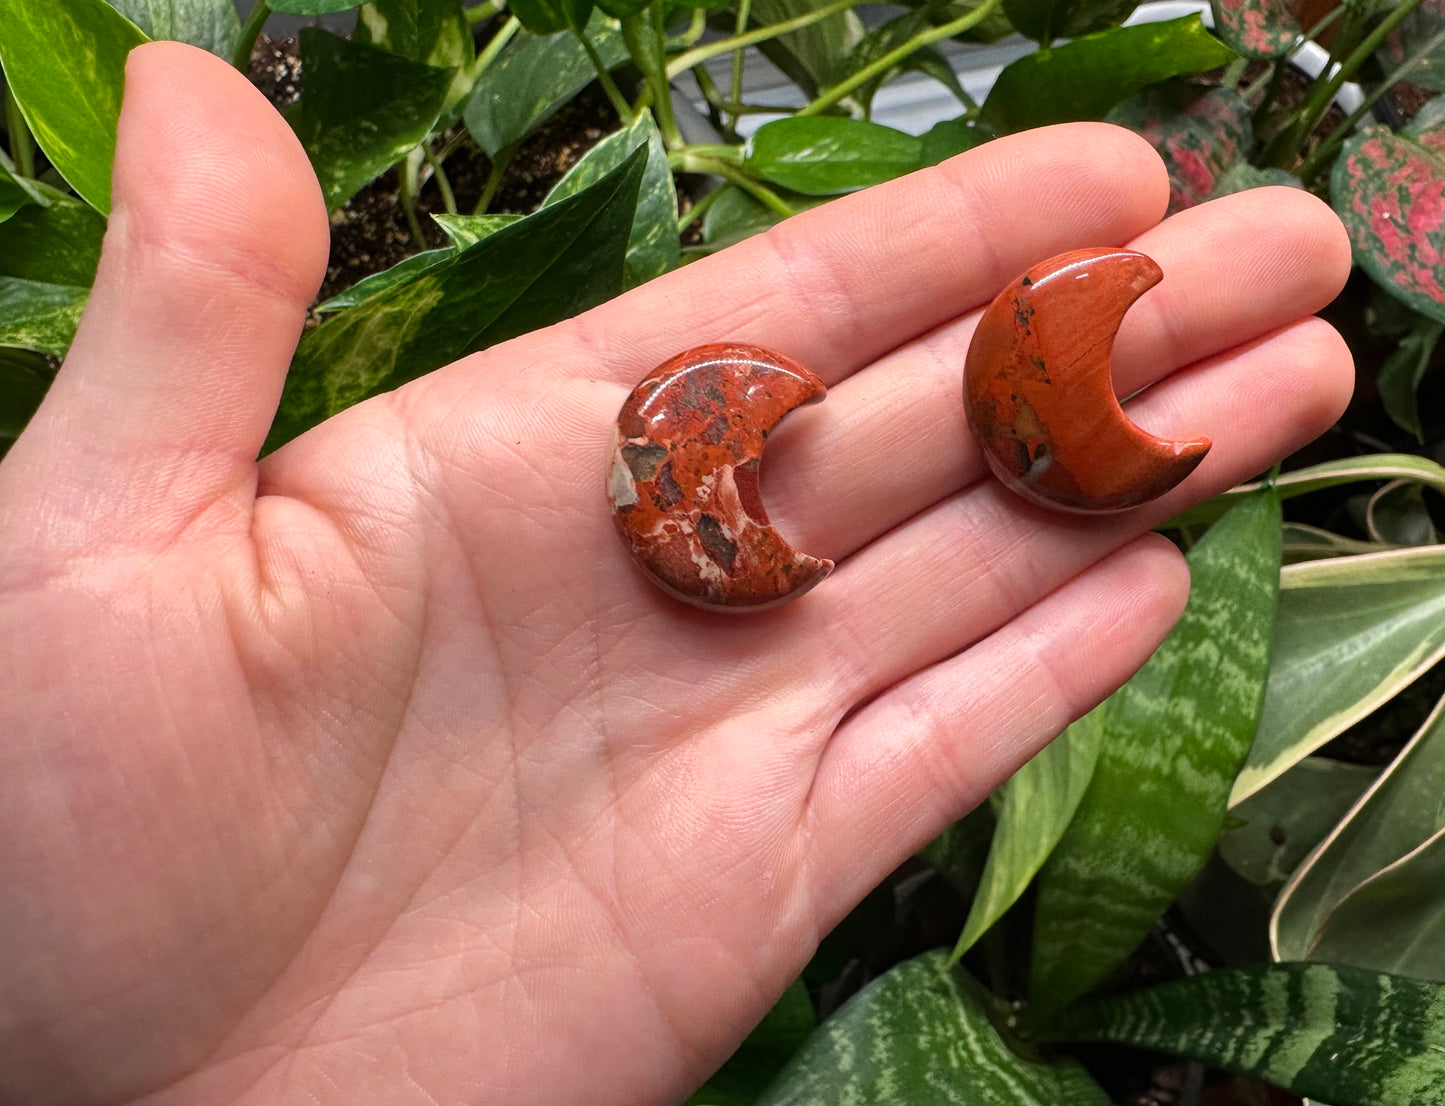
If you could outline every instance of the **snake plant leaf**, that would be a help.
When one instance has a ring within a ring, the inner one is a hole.
[[[678,204],[675,183],[661,136],[650,113],[641,111],[632,124],[606,137],[585,154],[557,183],[544,201],[544,206],[581,191],[622,163],[637,150],[646,147],[647,155],[624,270],[624,287],[632,288],[677,267],[680,262],[680,248],[677,221]]]
[[[1114,107],[1105,119],[1139,133],[1158,151],[1167,168],[1170,185],[1169,214],[1194,206],[1213,196],[1227,170],[1241,161],[1252,145],[1251,109],[1236,92],[1223,86],[1201,94],[1198,90],[1171,83],[1152,87]]]
[[[919,856],[933,866],[965,900],[971,899],[979,890],[996,826],[994,802],[980,804],[920,850]]]
[[[859,14],[849,9],[759,44],[759,50],[812,98],[847,71],[850,58],[866,33]],[[825,6],[830,0],[753,0],[750,7],[751,15],[750,26],[761,27],[776,24],[805,15]]]
[[[54,375],[44,357],[35,352],[0,347],[0,457],[8,448],[10,443],[22,432],[42,400]]]
[[[240,38],[241,28],[234,0],[107,0],[110,4],[152,39],[186,42],[230,61]]]
[[[1377,379],[1377,387],[1382,405],[1393,421],[1423,443],[1424,439],[1418,404],[1418,392],[1445,325],[1431,319],[1420,317],[1415,326],[1401,339],[1397,348],[1381,366]]]
[[[1267,786],[1232,809],[1216,846],[1219,856],[1238,875],[1257,886],[1278,889],[1295,870],[1303,859],[1329,834],[1381,772],[1378,767],[1353,764],[1320,757],[1307,757]]]
[[[470,134],[490,159],[521,141],[597,76],[584,46],[574,34],[565,31],[549,35],[535,35],[525,31],[518,34],[496,60],[480,75],[467,101],[463,119]],[[616,23],[598,10],[593,13],[584,33],[610,70],[623,63],[629,55]]]
[[[1354,555],[1384,551],[1389,547],[1380,543],[1351,538],[1306,524],[1287,522],[1282,526],[1282,562],[1287,565],[1322,558]]]
[[[1105,1041],[1155,1049],[1264,1079],[1296,1094],[1338,1104],[1369,1106],[1436,1103],[1445,1099],[1445,990],[1440,985],[1348,966],[1292,962],[1259,967],[1221,969],[1077,1006],[1045,1029],[1046,1038],[1061,1041]]]
[[[461,0],[372,0],[359,8],[353,40],[435,68],[452,69],[454,74],[445,97],[444,110],[453,108],[470,92],[472,81],[471,68],[476,56],[471,27]]]
[[[492,213],[480,215],[452,215],[435,212],[432,217],[445,232],[452,245],[459,249],[464,249],[508,226],[520,220],[524,216],[505,213]]]
[[[0,277],[0,347],[12,347],[59,355],[63,355],[69,347],[88,296],[88,290],[69,285],[51,284],[11,277]]]
[[[1021,1106],[1069,1103],[1078,1106],[1105,1106],[1109,1097],[1072,1058],[1030,1059],[1015,1053],[991,1021],[979,997],[980,989],[949,964],[946,952],[937,949],[895,967],[865,987],[812,1034],[758,1101],[758,1106],[829,1103],[844,1106],[852,1104],[969,1103],[978,1106]]]
[[[1409,454],[1373,454],[1325,462],[1286,473],[1276,478],[1275,485],[1282,501],[1320,490],[1360,481],[1410,479],[1445,494],[1445,467],[1427,458]],[[1235,501],[1251,494],[1264,484],[1256,482],[1241,485],[1173,517],[1160,529],[1176,529],[1212,523],[1222,516]]]
[[[808,116],[776,120],[760,127],[749,143],[744,165],[754,176],[799,193],[822,196],[836,195],[865,188],[906,174],[923,166],[923,143],[920,138],[886,126],[852,118],[831,116]]]
[[[1270,926],[1271,946],[1278,960],[1315,958],[1314,948],[1333,911],[1356,889],[1430,840],[1445,827],[1445,704],[1443,700],[1399,755],[1311,856],[1298,868],[1277,899]],[[1429,890],[1445,904],[1445,884],[1437,883]],[[1385,955],[1381,948],[1370,955]]]
[[[338,13],[359,7],[364,0],[269,0],[269,5],[273,11],[306,16],[314,16]]]
[[[797,979],[785,992],[724,1065],[701,1087],[686,1100],[683,1106],[751,1106],[817,1026],[817,1018],[805,984]]]
[[[1445,215],[1437,198],[1445,188],[1445,155],[1429,124],[1436,121],[1433,113],[1398,134],[1377,126],[1367,128],[1347,140],[1331,173],[1331,201],[1349,233],[1355,260],[1374,280],[1418,313],[1438,322],[1445,322],[1445,290],[1440,259],[1445,250]]]
[[[351,42],[315,27],[301,29],[299,39],[305,74],[305,88],[292,121],[317,174],[328,208],[334,210],[428,136],[442,109],[454,72],[417,63],[369,45]]]
[[[1093,775],[1104,730],[1106,703],[1078,720],[1029,761],[995,792],[997,821],[984,870],[968,916],[952,955],[955,962],[1014,904],[1046,860],[1069,825]]]
[[[1136,4],[1131,0],[1003,0],[1002,9],[1017,32],[1046,46],[1060,39],[1076,38],[1117,26],[1133,11]]]
[[[1372,538],[1383,544],[1399,546],[1420,546],[1441,544],[1442,538],[1429,513],[1421,486],[1413,482],[1397,480],[1373,492],[1366,505],[1365,518],[1366,529]]]
[[[1195,545],[1188,555],[1192,581],[1190,598],[1176,628],[1139,672],[1104,704],[1104,730],[1094,772],[1071,823],[1038,875],[1031,1000],[1043,1017],[1082,996],[1119,965],[1208,859],[1224,821],[1229,789],[1254,737],[1264,696],[1279,575],[1280,507],[1272,488],[1242,500]]]
[[[1313,941],[1311,958],[1327,962],[1341,962],[1445,984],[1445,829],[1440,830],[1411,852],[1358,885],[1336,904]]]
[[[645,157],[642,150],[585,191],[524,218],[405,283],[396,285],[305,332],[295,355],[266,448],[270,450],[352,404],[418,377],[466,354],[575,315],[617,294],[621,290],[622,268]]]
[[[1445,546],[1403,549],[1289,565],[1283,569],[1268,690],[1258,733],[1229,798],[1233,807],[1393,697],[1445,656]]]
[[[124,79],[125,59],[132,48],[146,41],[146,35],[103,0],[0,0],[0,62],[13,95],[37,143],[66,182],[90,205],[104,214],[109,212],[112,166]]]
[[[1211,69],[1229,62],[1235,55],[1206,30],[1196,14],[1173,20],[1116,28],[1079,38],[1050,50],[1027,55],[1004,67],[980,109],[979,122],[1003,134],[1060,122],[1103,118],[1116,104],[1148,86],[1170,78]]]
[[[1253,59],[1269,59],[1289,56],[1299,44],[1303,32],[1291,6],[1284,0],[1210,0],[1216,33],[1240,56]]]

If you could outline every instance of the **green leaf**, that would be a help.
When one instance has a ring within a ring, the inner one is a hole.
[[[37,191],[45,197],[45,206],[24,206],[0,227],[0,275],[51,283],[89,287],[94,280],[107,219],[94,209],[57,190],[32,182]]]
[[[1094,773],[1104,726],[1106,705],[1102,705],[1067,728],[1060,736],[1038,753],[995,793],[1001,807],[983,876],[952,956],[955,961],[964,954],[1018,899],[1067,829]]]
[[[835,116],[807,116],[776,120],[760,127],[749,143],[744,164],[750,173],[762,179],[803,194],[829,196],[859,190],[903,175],[922,167],[924,152],[921,138],[871,122]]]
[[[1386,72],[1391,73],[1408,58],[1420,53],[1420,61],[1409,70],[1407,76],[1410,81],[1434,92],[1445,92],[1445,55],[1434,40],[1445,30],[1445,0],[1423,0],[1383,42],[1377,56]]]
[[[435,213],[431,216],[447,235],[453,246],[464,249],[508,226],[520,221],[524,216],[513,214],[455,215]]]
[[[662,139],[650,113],[641,112],[631,126],[609,135],[587,152],[554,187],[544,202],[544,206],[581,191],[621,164],[638,149],[645,146],[648,151],[624,269],[625,288],[634,287],[676,267],[681,260],[677,223],[677,199],[674,180]]]
[[[918,854],[942,874],[963,899],[971,899],[978,893],[997,823],[991,802],[980,804],[923,848]]]
[[[1445,701],[1441,701],[1409,743],[1314,853],[1298,868],[1277,899],[1270,927],[1271,946],[1277,959],[1319,959],[1316,947],[1334,914],[1353,893],[1436,837],[1445,827]],[[1352,914],[1332,937],[1333,951],[1360,966],[1399,971],[1419,962],[1420,951],[1411,947],[1412,933],[1395,934],[1396,942],[1384,941],[1384,927],[1389,919],[1379,914],[1380,933],[1361,932],[1359,912],[1372,896],[1352,906]],[[1435,882],[1423,891],[1436,910],[1445,909],[1445,883]],[[1444,939],[1433,950],[1429,965],[1433,972],[1441,963],[1434,958],[1445,955]],[[1401,889],[1397,881],[1388,890],[1397,895]]]
[[[87,299],[88,290],[68,285],[50,284],[11,277],[0,277],[0,346],[11,347],[61,355],[68,349]]]
[[[1215,31],[1236,53],[1246,58],[1265,59],[1288,56],[1298,46],[1303,32],[1291,6],[1284,0],[1211,0]]]
[[[300,47],[306,74],[304,91],[293,122],[315,170],[329,209],[335,209],[428,136],[442,109],[453,74],[394,55],[374,47],[348,41],[317,28],[307,27],[300,30]]]
[[[1155,921],[1206,862],[1224,821],[1227,795],[1254,736],[1263,699],[1279,575],[1280,509],[1272,489],[1263,489],[1235,507],[1190,550],[1191,596],[1179,623],[1147,664],[1104,705],[1104,732],[1095,771],[1072,822],[1039,875],[1035,920],[1032,997],[1035,1007],[1047,1012],[1061,1008],[1103,980],[1139,944]]]
[[[775,1005],[723,1066],[685,1102],[686,1106],[751,1106],[818,1024],[805,984],[799,979],[788,987]]]
[[[0,224],[7,220],[22,207],[32,204],[44,206],[49,203],[35,182],[23,177],[16,177],[5,168],[4,164],[0,164]]]
[[[1326,462],[1282,474],[1274,481],[1282,500],[1329,488],[1362,481],[1403,479],[1415,481],[1445,493],[1445,467],[1426,458],[1410,454],[1373,454]],[[1223,515],[1233,503],[1264,486],[1261,481],[1244,484],[1171,518],[1160,529],[1176,529],[1211,523]]]
[[[1437,1103],[1445,1099],[1445,990],[1438,985],[1344,966],[1286,962],[1265,967],[1222,969],[1075,1007],[1048,1029],[1049,1039],[1121,1043],[1168,1052],[1236,1072],[1255,1075],[1300,1095],[1334,1103],[1386,1106]]]
[[[292,14],[311,16],[337,13],[359,7],[363,0],[270,0],[270,6],[273,11]]]
[[[1282,168],[1258,168],[1246,162],[1238,162],[1227,169],[1220,175],[1209,198],[1214,198],[1246,191],[1256,188],[1277,186],[1303,189],[1300,179]]]
[[[1445,326],[1434,320],[1419,317],[1416,325],[1401,341],[1395,352],[1382,364],[1377,379],[1377,386],[1383,407],[1397,425],[1424,441],[1418,406],[1418,390]]]
[[[1216,843],[1219,855],[1239,876],[1261,887],[1278,887],[1293,873],[1305,856],[1324,839],[1379,774],[1379,768],[1310,756],[1231,810],[1228,823]]]
[[[43,356],[33,352],[0,347],[0,456],[7,449],[9,442],[19,436],[43,398],[53,377],[53,373]]]
[[[511,0],[509,7],[525,29],[534,34],[545,35],[585,27],[592,10],[592,0]]]
[[[1170,214],[1199,204],[1215,193],[1226,170],[1240,162],[1253,144],[1250,108],[1235,91],[1221,87],[1201,94],[1200,90],[1179,84],[1166,84],[1150,88],[1113,108],[1106,120],[1128,128],[1143,136],[1158,151],[1169,173],[1170,197],[1168,210]]]
[[[779,214],[734,185],[723,185],[721,196],[711,205],[703,218],[703,236],[709,250],[718,250],[767,230],[783,219]],[[780,197],[797,212],[829,201],[830,197],[810,197],[782,190]]]
[[[1327,962],[1343,962],[1377,970],[1385,970],[1436,983],[1445,982],[1445,829],[1439,830],[1414,850],[1359,885],[1338,902],[1313,941],[1312,957]]]
[[[1199,72],[1227,63],[1234,55],[1204,28],[1197,15],[1168,21],[1116,28],[1078,39],[1047,51],[1030,54],[1011,63],[1002,71],[982,107],[979,121],[1003,134],[1059,122],[1102,118],[1115,104],[1148,86],[1176,76]]]
[[[354,40],[435,68],[455,70],[445,97],[445,108],[451,108],[465,98],[471,88],[470,68],[475,59],[475,47],[468,18],[460,0],[371,0],[358,10]]]
[[[1105,1106],[1110,1099],[1076,1062],[1067,1058],[1044,1060],[1024,1058],[1013,1051],[991,1021],[978,996],[978,988],[949,966],[947,955],[940,949],[896,966],[863,989],[813,1033],[758,1101],[759,1106],[781,1106],[785,1104],[968,1103],[977,1106],[1058,1106]]]
[[[1322,558],[1354,555],[1384,551],[1387,547],[1379,543],[1350,538],[1306,524],[1287,522],[1283,525],[1282,561],[1287,564]]]
[[[110,4],[152,39],[186,42],[230,61],[240,38],[241,26],[233,0],[109,0]]]
[[[812,98],[846,71],[850,57],[865,35],[863,23],[856,13],[851,10],[829,16],[812,24],[759,44],[759,50]],[[827,4],[830,0],[752,0],[750,27],[755,28],[781,23],[815,11]]]
[[[1370,496],[1366,506],[1365,518],[1367,530],[1373,539],[1382,544],[1402,546],[1438,545],[1442,539],[1435,527],[1426,504],[1422,487],[1417,483],[1406,481],[1395,481],[1381,488]]]
[[[1445,292],[1440,259],[1445,250],[1445,223],[1438,197],[1445,188],[1445,158],[1408,132],[1394,133],[1380,127],[1370,127],[1348,139],[1331,173],[1331,201],[1349,234],[1356,262],[1379,284],[1421,315],[1445,323]]]
[[[0,64],[35,140],[67,183],[96,210],[109,213],[111,173],[124,79],[125,59],[131,49],[147,40],[143,33],[102,0],[48,0],[0,0]]]
[[[1135,9],[1138,0],[1003,0],[1002,7],[1010,22],[1020,33],[1041,43],[1048,44],[1062,38],[1074,38],[1117,26]]]
[[[349,288],[314,306],[312,310],[316,315],[331,314],[356,306],[393,287],[410,281],[456,256],[457,250],[451,246],[415,254],[381,272],[374,273],[360,280]]]
[[[542,37],[522,32],[479,78],[467,102],[464,117],[468,131],[490,159],[518,143],[597,76],[582,43],[568,31]],[[610,70],[627,59],[627,49],[615,24],[600,12],[594,12],[585,32]]]
[[[411,280],[388,289],[306,332],[299,344],[266,447],[269,451],[355,402],[396,387],[464,355],[577,314],[617,294],[645,156],[641,151],[583,193],[541,210],[492,235]]]
[[[984,143],[992,137],[989,133],[960,119],[940,121],[921,136],[923,144],[923,165],[930,166]]]
[[[1394,696],[1445,655],[1445,546],[1404,549],[1290,565],[1283,569],[1269,683],[1258,734],[1230,795],[1231,806],[1239,803]]]

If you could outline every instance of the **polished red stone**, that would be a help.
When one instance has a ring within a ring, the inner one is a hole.
[[[964,397],[968,420],[996,477],[1017,493],[1046,506],[1077,512],[1110,512],[1132,508],[1161,495],[1193,472],[1211,446],[1208,438],[1172,442],[1150,435],[1131,422],[1115,397],[1110,370],[1110,349],[1128,307],[1163,277],[1159,266],[1145,255],[1122,249],[1084,249],[1062,254],[1036,265],[999,294],[981,318],[966,359]]]
[[[758,490],[761,457],[768,434],[791,409],[824,399],[825,387],[815,375],[789,358],[749,345],[719,344],[692,349],[662,364],[634,389],[619,413],[608,477],[608,493],[617,527],[637,563],[656,584],[677,598],[696,606],[726,610],[756,610],[778,605],[803,594],[830,573],[833,563],[797,552],[770,525]]]

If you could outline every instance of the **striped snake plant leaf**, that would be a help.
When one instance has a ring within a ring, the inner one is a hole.
[[[852,1104],[968,1103],[977,1106],[1058,1106],[1107,1106],[1108,1097],[1076,1061],[1069,1058],[1026,1058],[1013,1051],[988,1016],[977,986],[949,965],[946,951],[936,950],[900,964],[866,986],[811,1035],[759,1099],[758,1106],[829,1103],[844,1106]]]
[[[1211,971],[1173,982],[1075,1006],[1045,1028],[1044,1037],[1057,1041],[1103,1041],[1156,1049],[1264,1079],[1300,1095],[1342,1106],[1417,1106],[1445,1101],[1445,986],[1345,965],[1294,962]]]
[[[1225,818],[1227,795],[1255,735],[1265,687],[1278,582],[1281,533],[1279,499],[1269,487],[1239,502],[1190,552],[1191,596],[1178,625],[1145,666],[1104,705],[1104,736],[1093,776],[1071,823],[1039,874],[1033,949],[1032,1003],[1043,1017],[1085,994],[1124,960],[1210,856]]]
[[[96,210],[108,214],[110,207],[111,179],[126,60],[131,49],[147,40],[143,32],[103,0],[0,0],[0,57],[11,92],[39,146],[66,182]]]
[[[1445,545],[1397,549],[1290,565],[1281,572],[1281,590],[1267,695],[1257,737],[1229,798],[1233,807],[1400,692],[1445,656]]]
[[[1277,899],[1270,926],[1271,947],[1277,959],[1296,960],[1316,957],[1316,948],[1332,924],[1334,914],[1369,882],[1418,850],[1445,829],[1445,703],[1443,699],[1410,742],[1320,846],[1302,863]],[[1365,894],[1365,904],[1374,898],[1381,921],[1380,931],[1360,930],[1358,900],[1341,922],[1358,935],[1350,961],[1399,970],[1439,961],[1445,942],[1419,956],[1416,931],[1393,931],[1387,940],[1383,915],[1393,908],[1377,898],[1380,887]],[[1421,886],[1400,885],[1401,873],[1394,873],[1388,889],[1397,910],[1403,901],[1413,901],[1417,916],[1425,922],[1445,908],[1445,884],[1430,880],[1428,849],[1426,858],[1407,869],[1403,878],[1417,877]],[[1336,928],[1327,945],[1337,955],[1342,954],[1341,931]]]
[[[1105,705],[1100,706],[1074,723],[1038,753],[996,791],[997,821],[985,866],[966,921],[952,954],[956,962],[1018,899],[1065,832],[1092,777],[1103,732]]]

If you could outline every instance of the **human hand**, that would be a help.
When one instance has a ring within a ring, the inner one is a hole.
[[[1348,246],[1332,215],[1306,193],[1271,188],[1226,198],[1162,222],[1164,170],[1141,139],[1102,124],[1059,127],[995,141],[940,167],[829,205],[565,323],[483,352],[334,418],[257,463],[293,346],[326,260],[327,222],[307,160],[281,119],[227,66],[185,46],[155,43],[131,54],[106,252],[82,328],[49,397],[0,468],[0,918],[0,1096],[18,1099],[659,1101],[681,1097],[722,1061],[856,900],[1139,666],[1176,618],[1188,586],[1181,559],[1150,525],[1267,467],[1329,426],[1350,393],[1350,358],[1333,330],[1306,316],[1329,300],[1348,272]],[[839,561],[835,575],[797,604],[746,618],[713,617],[667,599],[631,565],[610,521],[602,477],[615,413],[635,381],[678,350],[720,339],[753,342],[798,358],[831,386],[826,403],[791,414],[770,443],[764,493],[776,525],[802,550]],[[1160,501],[1122,516],[1075,518],[1036,509],[997,487],[968,436],[959,400],[962,360],[979,307],[1028,264],[1072,246],[1131,244],[1160,261],[1167,279],[1129,313],[1113,358],[1121,394],[1155,384],[1129,411],[1155,434],[1212,436],[1215,448],[1191,478]]]

